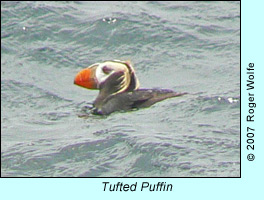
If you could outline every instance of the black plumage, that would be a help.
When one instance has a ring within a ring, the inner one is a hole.
[[[118,94],[119,88],[122,83],[123,72],[115,72],[107,79],[100,85],[100,90],[99,94],[94,103],[94,109],[93,111],[95,114],[106,115],[116,111],[126,111],[134,109],[145,108],[165,99],[184,95],[185,93],[178,93],[171,90],[165,89],[136,89],[134,90],[129,87],[126,90],[119,93]]]

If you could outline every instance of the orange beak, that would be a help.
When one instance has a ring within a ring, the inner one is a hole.
[[[74,84],[75,84],[82,87],[90,89],[98,89],[97,82],[95,75],[95,71],[96,67],[91,67],[84,69],[79,72],[76,76],[74,80]]]

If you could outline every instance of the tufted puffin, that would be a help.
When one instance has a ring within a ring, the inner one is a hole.
[[[99,90],[99,94],[95,100],[93,104],[93,113],[100,115],[107,115],[113,112],[118,111],[126,111],[134,109],[149,107],[157,102],[161,101],[168,98],[181,96],[188,93],[181,93],[175,92],[171,90],[165,89],[139,89],[139,82],[137,78],[133,67],[130,61],[110,60],[100,63],[96,63],[80,71],[76,76],[74,80],[74,84],[86,88],[91,89],[95,89]]]

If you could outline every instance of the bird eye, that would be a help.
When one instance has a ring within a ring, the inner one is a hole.
[[[112,69],[106,66],[105,65],[102,69],[102,70],[105,74],[109,74],[112,70]]]

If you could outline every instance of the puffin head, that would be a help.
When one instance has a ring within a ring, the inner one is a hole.
[[[139,86],[139,82],[135,74],[134,68],[133,68],[132,64],[128,61],[113,60],[111,61],[107,61],[100,63],[96,63],[80,71],[76,76],[74,80],[74,84],[75,84],[82,87],[90,89],[102,89],[102,86],[106,85],[108,80],[112,77],[117,77],[118,79],[116,83],[118,83],[118,90],[114,93],[119,93],[125,91],[132,91],[138,88]],[[120,74],[120,76],[115,76],[116,74]],[[110,87],[112,86],[107,86]]]

